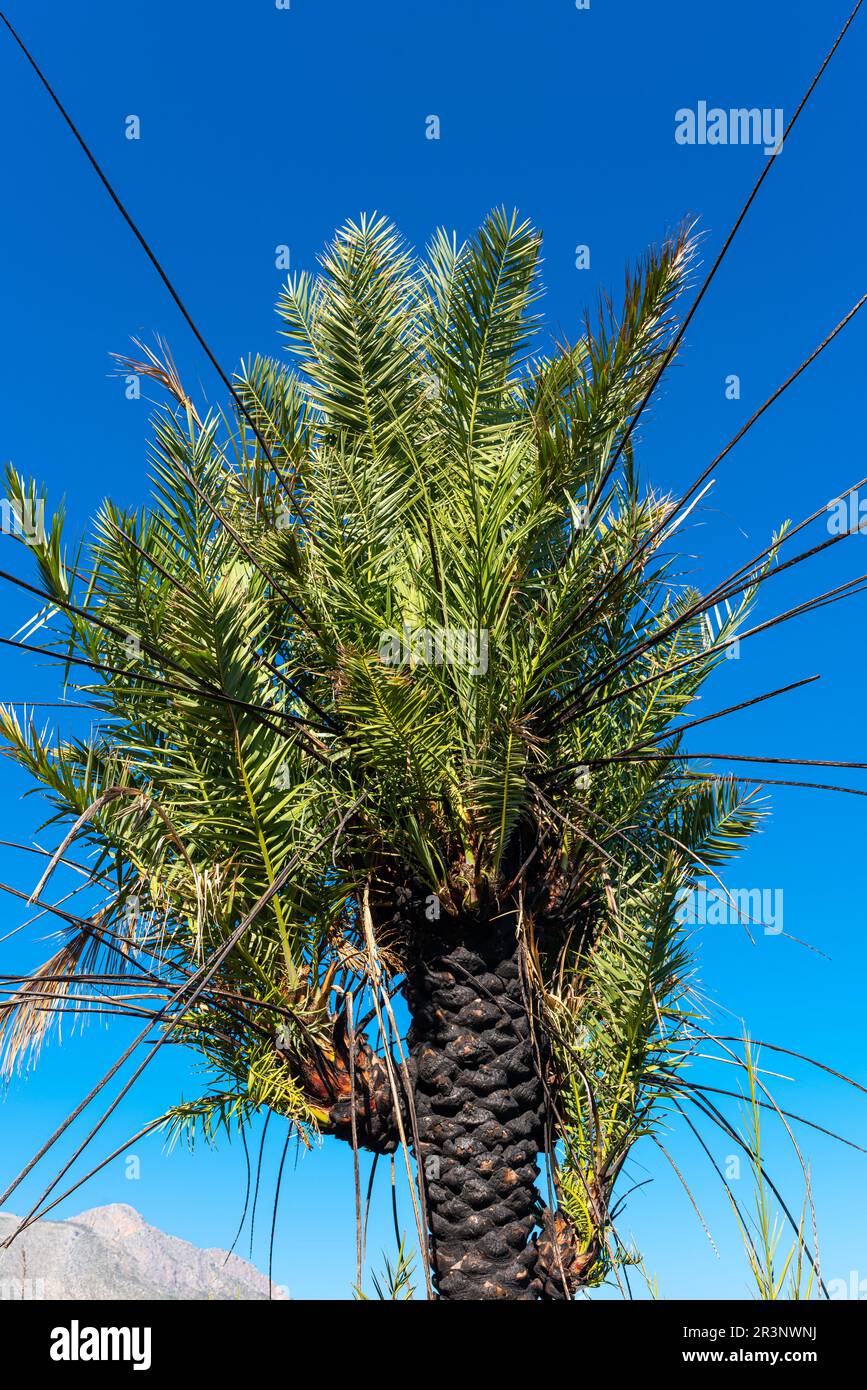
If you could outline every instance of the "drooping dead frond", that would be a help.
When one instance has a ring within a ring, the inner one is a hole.
[[[201,420],[192,399],[185,390],[168,344],[157,334],[156,351],[133,336],[132,342],[144,355],[144,359],[138,359],[116,352],[110,354],[117,364],[118,374],[140,376],[150,379],[159,385],[189,413],[196,424],[201,426]]]
[[[28,1063],[34,1065],[52,1024],[56,1024],[59,1033],[65,1004],[72,990],[80,985],[80,977],[94,970],[108,947],[115,947],[114,959],[128,962],[130,971],[134,968],[132,960],[123,946],[114,946],[119,939],[116,933],[102,929],[113,909],[109,907],[94,915],[88,924],[72,932],[67,941],[26,979],[9,999],[0,1004],[0,1073],[9,1076],[16,1068],[20,1070]]]

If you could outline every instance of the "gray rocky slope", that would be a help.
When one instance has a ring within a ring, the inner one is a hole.
[[[149,1225],[132,1207],[118,1204],[93,1209],[65,1221],[40,1220],[20,1235],[8,1250],[0,1248],[0,1300],[30,1299],[161,1300],[267,1300],[269,1280],[246,1261],[219,1249],[202,1249]],[[16,1216],[0,1212],[0,1245],[18,1224]],[[275,1286],[272,1296],[279,1300],[288,1296]]]

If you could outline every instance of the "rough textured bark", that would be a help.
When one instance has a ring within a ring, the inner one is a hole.
[[[505,912],[494,921],[446,918],[435,926],[414,916],[404,992],[413,1018],[409,1034],[410,1070],[419,1141],[416,1156],[425,1187],[430,1228],[429,1250],[436,1293],[446,1300],[562,1300],[572,1297],[587,1277],[599,1254],[598,1244],[584,1250],[562,1211],[546,1211],[537,1184],[539,1154],[544,1145],[545,1094],[522,987],[515,913]],[[317,1115],[322,1132],[352,1142],[352,1116],[349,1045],[344,1013],[332,1020],[329,1043],[321,1048],[315,1064],[285,1055]],[[392,1153],[400,1144],[387,1068],[363,1036],[357,1038],[355,1059],[355,1135],[360,1148],[379,1153]],[[404,1128],[411,1135],[412,1123],[402,1095]]]
[[[470,921],[417,932],[405,990],[413,1017],[409,1040],[413,1064],[421,1166],[425,1176],[431,1233],[431,1259],[438,1296],[452,1300],[505,1299],[528,1300],[540,1297],[533,1232],[539,1220],[537,1156],[543,1141],[543,1093],[521,986],[514,914],[508,913],[493,923]]]

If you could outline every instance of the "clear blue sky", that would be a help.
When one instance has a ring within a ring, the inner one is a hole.
[[[766,158],[759,148],[677,145],[674,112],[688,105],[782,107],[788,117],[844,17],[845,1],[745,0],[701,8],[692,1],[593,0],[588,12],[565,0],[448,0],[410,7],[404,0],[294,0],[286,12],[267,0],[187,6],[160,0],[29,6],[10,0],[7,7],[161,256],[223,364],[277,347],[275,247],[288,244],[294,266],[308,266],[338,222],[365,209],[387,212],[417,244],[439,223],[468,235],[493,204],[516,205],[544,230],[548,326],[570,335],[599,286],[619,291],[624,264],[688,213],[699,217],[712,256]],[[73,534],[84,528],[105,494],[132,505],[146,498],[148,401],[128,402],[106,356],[137,335],[165,335],[188,382],[219,398],[218,384],[158,281],[7,35],[0,34],[3,214],[0,224],[2,455],[67,499]],[[683,488],[864,291],[866,15],[861,15],[776,164],[640,431],[642,469],[658,488]],[[768,828],[727,876],[732,886],[783,889],[786,934],[749,940],[738,926],[705,928],[697,941],[702,977],[722,1031],[739,1033],[741,1016],[761,1036],[867,1079],[863,867],[867,804],[858,798],[775,788]],[[728,459],[688,538],[698,581],[709,584],[758,551],[780,519],[805,517],[862,474],[866,318],[858,320]],[[714,709],[820,670],[821,683],[703,730],[694,749],[867,760],[863,715],[865,597],[756,638],[721,674],[706,706]],[[743,1294],[746,1272],[724,1197],[707,1159],[687,1132],[676,1128],[665,1143],[692,1187],[721,1252],[717,1260],[665,1159],[652,1147],[638,1155],[632,1178],[652,1177],[623,1217],[668,1296]],[[130,1201],[158,1226],[206,1246],[229,1244],[244,1195],[241,1147],[167,1157],[153,1140],[140,1146],[141,1180],[129,1182],[119,1161],[63,1207],[63,1215],[107,1201]],[[297,1296],[347,1296],[353,1268],[351,1160],[342,1148],[331,1144],[285,1172],[274,1273]],[[125,1032],[95,1029],[49,1050],[37,1075],[12,1085],[0,1114],[0,1179],[11,1175],[121,1047]],[[827,1278],[867,1277],[866,1157],[799,1130],[813,1173]],[[781,1102],[857,1140],[867,1136],[867,1098],[803,1067],[775,1087]],[[94,1162],[174,1098],[199,1087],[188,1056],[179,1052],[154,1067],[101,1136]],[[867,538],[857,537],[765,588],[762,617],[867,569]],[[0,698],[53,697],[55,678],[27,656],[0,654]],[[3,765],[0,838],[27,840],[40,818],[11,766]],[[263,1265],[280,1136],[273,1127],[255,1250]],[[0,850],[0,877],[29,890],[36,879],[33,859]],[[36,961],[40,949],[16,937],[0,946],[3,971]],[[11,636],[32,605],[4,588],[2,632]],[[373,1250],[390,1239],[385,1188],[370,1237]],[[26,556],[5,542],[2,563],[24,572]],[[792,1163],[774,1141],[775,1171],[793,1180]],[[7,898],[0,936],[24,919]],[[716,1160],[724,1164],[732,1145],[707,1132]],[[591,269],[575,269],[575,245],[590,245]],[[141,118],[141,140],[125,139],[126,116]],[[440,116],[441,140],[425,139],[425,118]],[[728,375],[741,377],[741,400],[725,399]]]

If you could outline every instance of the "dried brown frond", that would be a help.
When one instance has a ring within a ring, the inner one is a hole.
[[[186,392],[170,350],[164,340],[156,335],[157,352],[134,337],[131,342],[145,355],[143,361],[118,353],[110,353],[118,365],[118,374],[129,374],[146,377],[157,383],[185,409],[190,412],[197,425],[201,426],[201,421],[192,400]]]
[[[25,1056],[35,1063],[53,1018],[60,1015],[64,1001],[94,942],[93,929],[81,928],[55,954],[45,961],[9,1000],[0,1006],[0,1074],[10,1076],[16,1068],[23,1069]]]

